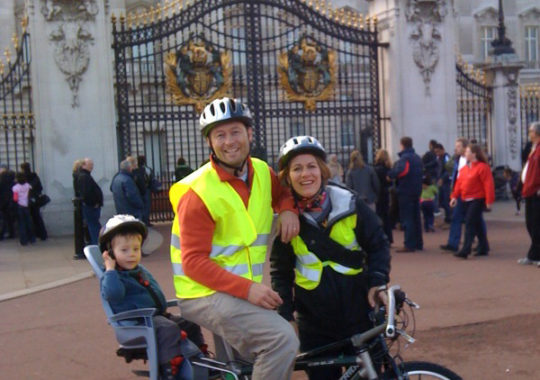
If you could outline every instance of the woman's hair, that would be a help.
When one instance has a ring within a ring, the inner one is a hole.
[[[327,183],[329,178],[331,178],[331,172],[328,166],[325,161],[321,158],[317,156],[313,155],[314,156],[321,172],[321,182],[324,187]],[[283,186],[291,187],[289,180],[290,167],[290,163],[292,160],[291,158],[287,163],[287,164],[278,174],[278,178]]]
[[[376,153],[374,163],[375,165],[380,164],[384,165],[385,167],[390,168],[392,167],[392,161],[391,163],[389,152],[384,149],[380,149],[376,151]]]
[[[22,184],[26,183],[27,181],[27,177],[25,173],[23,172],[17,172],[16,175],[16,179],[17,183]]]
[[[480,145],[476,144],[469,144],[468,148],[472,151],[471,152],[475,154],[477,160],[484,163],[487,163],[487,159]]]
[[[31,174],[31,168],[29,163],[27,162],[23,162],[20,166],[21,171],[25,174],[27,175]]]
[[[177,162],[177,166],[185,165],[186,163],[185,159],[181,156],[179,158],[178,156]]]
[[[362,169],[365,165],[365,163],[361,154],[358,150],[353,150],[350,155],[349,165],[349,169],[358,168]]]
[[[72,171],[74,173],[78,171],[82,166],[84,163],[84,159],[78,159],[74,161]]]

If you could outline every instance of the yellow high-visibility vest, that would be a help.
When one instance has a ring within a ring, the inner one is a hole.
[[[190,189],[198,195],[205,205],[215,223],[215,229],[212,241],[212,249],[210,253],[210,259],[218,265],[231,273],[261,283],[263,270],[273,218],[272,201],[272,187],[270,169],[266,163],[255,158],[251,158],[254,171],[253,181],[249,198],[247,210],[241,197],[228,182],[220,180],[218,174],[212,167],[210,162],[172,186],[169,193],[170,199],[175,215],[172,228],[170,249],[175,289],[177,298],[198,298],[212,294],[216,291],[193,280],[184,274],[182,267],[180,237],[180,229],[190,225],[180,226],[176,215],[178,204],[182,196]]]
[[[336,272],[346,275],[355,275],[363,272],[363,267],[357,268],[350,268],[331,261],[326,261],[322,262],[315,254],[309,251],[305,243],[300,236],[296,236],[291,242],[292,247],[296,257],[295,272],[295,281],[297,285],[307,290],[314,290],[319,284],[324,266],[329,266]],[[340,220],[333,225],[329,236],[333,240],[348,249],[353,251],[357,251],[361,249],[356,239],[355,233],[355,229],[357,221],[357,215],[353,214]]]

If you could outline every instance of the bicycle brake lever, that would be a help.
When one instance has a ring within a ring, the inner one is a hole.
[[[407,298],[406,297],[405,301],[409,306],[415,309],[419,309],[420,307],[420,305],[419,305],[413,301]]]
[[[409,344],[415,343],[416,339],[409,335],[403,330],[399,329],[396,329],[396,332],[404,338]]]

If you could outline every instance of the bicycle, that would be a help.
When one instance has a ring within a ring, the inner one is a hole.
[[[370,316],[375,326],[371,329],[334,343],[301,353],[296,357],[295,370],[302,370],[330,366],[337,366],[346,368],[339,380],[395,380],[422,379],[461,380],[461,377],[452,371],[438,364],[420,361],[404,362],[399,353],[393,354],[390,349],[402,338],[409,344],[415,343],[415,339],[405,331],[410,323],[409,311],[412,316],[412,320],[414,325],[414,309],[419,309],[418,305],[408,298],[398,284],[387,289],[388,303],[388,312],[382,307]],[[224,362],[204,357],[191,360],[193,365],[211,369],[217,372],[221,372],[221,379],[228,380],[249,380],[252,368],[249,363],[238,360]],[[231,348],[225,342],[224,346],[229,358],[235,358]],[[346,352],[352,348],[355,354],[328,354],[335,352]]]

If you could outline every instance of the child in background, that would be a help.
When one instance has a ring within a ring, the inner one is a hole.
[[[420,197],[421,209],[423,214],[424,220],[424,228],[425,232],[434,232],[434,220],[435,200],[438,193],[438,189],[436,185],[433,184],[429,175],[425,175],[423,179],[421,198]]]
[[[26,246],[29,242],[33,244],[36,240],[33,228],[33,223],[31,217],[29,206],[29,193],[32,187],[27,181],[26,175],[22,172],[16,173],[16,179],[17,183],[12,187],[13,199],[17,204],[17,209],[20,245]]]
[[[106,269],[100,283],[101,295],[110,305],[114,313],[143,308],[157,308],[158,312],[153,318],[156,334],[161,379],[172,380],[193,380],[192,366],[182,354],[182,347],[188,344],[183,329],[192,341],[199,347],[206,348],[199,326],[184,319],[166,312],[167,305],[165,297],[159,285],[147,269],[140,265],[142,244],[147,235],[147,229],[144,223],[130,215],[116,215],[109,220],[100,232],[99,243]]]
[[[514,171],[508,167],[505,167],[503,174],[505,179],[509,184],[512,196],[516,204],[516,210],[515,215],[520,215],[522,196],[521,192],[522,188],[522,184],[519,173]]]

